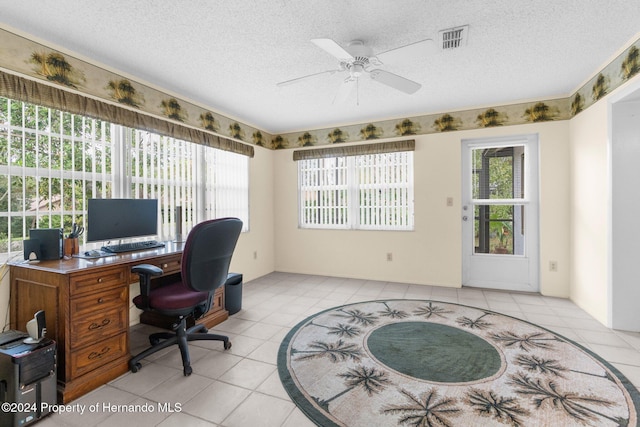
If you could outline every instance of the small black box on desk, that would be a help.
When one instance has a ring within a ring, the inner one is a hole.
[[[44,260],[48,260],[61,259],[63,256],[63,233],[62,229],[56,228],[50,229],[30,229],[30,239],[40,241],[40,255],[39,259]]]

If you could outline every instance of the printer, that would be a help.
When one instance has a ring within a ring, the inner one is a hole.
[[[44,338],[35,342],[30,342],[28,333],[11,330],[0,334],[0,400],[3,405],[0,414],[0,426],[26,426],[35,422],[48,414],[57,402],[56,349],[56,343],[52,340]]]

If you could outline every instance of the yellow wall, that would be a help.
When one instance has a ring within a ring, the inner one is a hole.
[[[238,242],[231,264],[231,270],[242,273],[246,282],[274,271],[275,256],[274,247],[274,181],[273,150],[255,146],[255,156],[249,162],[250,175],[249,186],[250,230],[246,233],[242,233]]]
[[[565,297],[569,295],[569,267],[570,259],[568,230],[569,226],[569,148],[568,121],[534,124],[416,136],[416,148],[414,159],[415,230],[411,232],[324,230],[299,229],[297,215],[297,168],[290,150],[275,151],[274,156],[275,182],[275,243],[276,251],[275,270],[290,272],[456,287],[461,285],[461,139],[538,133],[540,148],[540,211],[541,289],[543,294]],[[558,272],[550,273],[547,267],[550,260],[558,261]],[[446,207],[446,197],[454,197],[454,207]],[[393,262],[386,261],[387,252],[393,253]]]
[[[574,302],[601,322],[606,324],[607,312],[607,217],[609,201],[608,192],[607,115],[607,100],[602,100],[581,113],[570,121],[571,183],[571,204],[572,218],[570,231],[571,239],[572,267],[570,293]]]
[[[610,280],[610,244],[611,234],[610,223],[611,187],[610,174],[609,117],[610,99],[640,81],[640,75],[637,75],[586,110],[574,117],[570,122],[570,159],[569,168],[571,172],[571,225],[570,229],[572,266],[570,277],[570,296],[574,302],[602,323],[609,326],[611,296],[608,288]]]

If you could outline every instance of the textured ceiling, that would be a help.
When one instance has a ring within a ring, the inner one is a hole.
[[[125,74],[273,134],[400,117],[414,116],[476,107],[502,105],[528,100],[567,97],[609,62],[640,30],[640,0],[405,0],[401,2],[389,0],[246,0],[224,1],[200,0],[114,0],[104,1],[68,0],[0,0],[0,18],[3,24]],[[441,51],[435,43],[420,45],[421,49],[407,49],[407,55],[388,55],[382,68],[423,84],[421,90],[410,96],[369,79],[360,79],[357,106],[355,91],[342,105],[331,104],[345,74],[325,74],[290,86],[276,87],[280,81],[336,68],[338,61],[309,41],[315,38],[331,38],[345,47],[350,40],[361,39],[377,53],[428,38],[437,39],[438,30],[469,24],[468,45],[455,51]]]

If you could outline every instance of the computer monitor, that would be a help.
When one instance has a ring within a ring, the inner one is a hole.
[[[90,199],[88,203],[87,224],[87,241],[91,242],[100,241],[106,241],[126,238],[157,235],[158,217],[158,199]]]

